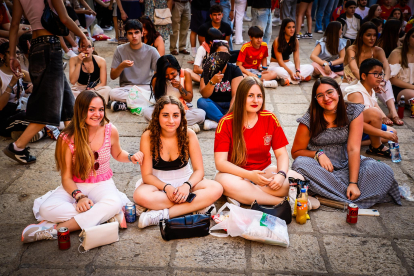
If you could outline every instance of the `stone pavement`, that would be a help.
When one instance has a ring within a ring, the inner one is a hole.
[[[120,239],[117,243],[92,250],[84,254],[77,253],[79,232],[71,234],[72,246],[69,251],[58,251],[57,241],[45,241],[29,244],[22,244],[20,235],[25,226],[35,222],[32,211],[33,200],[61,184],[59,175],[54,169],[54,157],[55,143],[48,138],[29,145],[32,153],[37,156],[37,162],[29,166],[18,165],[0,153],[0,275],[201,275],[401,275],[414,275],[414,203],[403,200],[402,208],[391,203],[374,206],[380,211],[380,217],[359,217],[357,225],[350,225],[345,222],[346,213],[324,207],[319,210],[310,212],[311,220],[304,225],[298,225],[294,220],[288,227],[291,245],[287,248],[267,245],[238,238],[224,238],[208,237],[164,242],[157,227],[150,227],[143,230],[137,228],[137,223],[129,224],[127,230],[120,230]],[[296,118],[304,114],[309,104],[313,81],[301,85],[266,90],[266,109],[275,113],[281,122],[290,144],[288,148],[289,154],[297,126]],[[391,166],[400,185],[406,182],[414,192],[414,154],[409,152],[414,151],[414,120],[407,117],[407,110],[404,127],[397,127],[403,160],[399,165],[387,160],[380,160]],[[126,112],[115,113],[108,111],[110,120],[119,128],[121,147],[130,152],[136,152],[139,148],[140,137],[146,126],[144,119]],[[132,199],[135,183],[140,177],[140,168],[131,164],[119,163],[111,160],[116,186]],[[202,150],[206,177],[212,179],[215,173],[213,157],[214,131],[202,131],[198,136]],[[315,34],[314,40],[300,40],[301,62],[309,63],[315,40],[322,36]],[[95,44],[97,52],[106,58],[109,70],[115,46],[103,41]],[[185,69],[190,57],[181,55],[177,58]],[[0,149],[11,142],[10,138],[0,137]],[[194,85],[194,105],[199,97],[198,85]],[[273,40],[277,35],[280,27],[273,27]],[[220,207],[225,201],[223,196],[215,206]],[[119,82],[110,80],[109,85],[115,87]]]

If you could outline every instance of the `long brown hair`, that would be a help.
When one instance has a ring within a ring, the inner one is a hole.
[[[247,157],[246,146],[243,134],[244,128],[244,120],[247,114],[246,109],[246,102],[248,94],[253,85],[258,85],[262,93],[263,103],[259,111],[263,111],[265,107],[265,91],[262,82],[258,78],[249,76],[243,79],[240,83],[238,87],[236,92],[236,96],[233,104],[229,111],[229,113],[233,112],[233,121],[232,128],[233,138],[231,159],[231,163],[232,163],[238,166],[242,166],[246,164]]]
[[[376,4],[374,4],[369,8],[368,15],[362,20],[366,21],[370,21],[371,19],[375,18],[375,13],[377,9],[380,5]]]
[[[409,42],[410,38],[414,32],[414,28],[412,28],[406,33],[401,49],[401,64],[402,68],[408,68],[408,60]]]
[[[159,122],[159,118],[161,111],[165,105],[170,104],[177,105],[180,111],[181,119],[180,125],[177,129],[177,134],[178,146],[180,153],[179,157],[182,162],[188,161],[189,157],[189,139],[187,133],[187,121],[185,115],[185,110],[183,105],[176,97],[172,96],[161,96],[155,105],[154,110],[152,115],[152,119],[149,124],[145,131],[150,130],[150,151],[153,159],[154,159],[158,162],[160,157],[160,153],[162,149],[161,132],[161,127]]]
[[[336,114],[337,115],[334,124],[338,127],[343,127],[348,125],[349,121],[347,115],[345,103],[343,98],[341,89],[335,80],[329,77],[321,77],[315,81],[312,91],[311,103],[309,108],[310,118],[310,137],[312,138],[316,137],[321,133],[327,129],[328,123],[325,119],[323,114],[324,110],[317,101],[316,96],[316,92],[320,84],[327,84],[332,86],[337,92],[339,96]]]
[[[362,48],[363,44],[363,37],[366,32],[370,29],[371,29],[375,30],[376,34],[376,38],[378,35],[378,29],[376,25],[374,23],[370,22],[363,23],[360,29],[357,34],[357,36],[353,45],[357,46],[356,47],[356,53],[355,58],[356,56],[356,61],[359,67],[359,58]]]
[[[380,47],[384,50],[386,58],[387,57],[388,58],[391,53],[397,46],[399,38],[399,32],[401,25],[400,21],[394,18],[390,18],[392,19],[387,20],[383,27],[383,29],[380,37],[377,41],[376,45]]]
[[[86,90],[81,92],[76,99],[74,107],[74,115],[70,123],[62,132],[63,135],[67,135],[67,139],[70,141],[74,141],[75,149],[76,147],[75,157],[72,168],[72,174],[85,181],[89,176],[92,169],[95,174],[94,166],[95,160],[93,152],[89,145],[89,131],[85,120],[86,120],[88,114],[88,110],[91,102],[94,98],[98,97],[102,100],[104,109],[104,116],[99,125],[103,126],[110,121],[106,116],[105,105],[105,100],[101,95],[91,90]],[[62,134],[58,139],[55,152],[55,157],[57,169],[60,172],[66,165],[65,152],[66,154],[67,147],[63,147],[64,141],[63,142]]]
[[[339,31],[342,27],[341,23],[337,21],[333,21],[328,24],[323,37],[326,44],[326,48],[329,53],[333,56],[337,55],[339,52]]]
[[[290,38],[289,42],[286,42],[285,34],[286,34],[285,28],[287,27],[288,23],[294,22],[292,23],[296,24],[294,20],[288,17],[288,18],[283,19],[282,22],[278,38],[278,47],[277,51],[281,53],[288,47],[290,46],[293,52],[297,51],[296,50],[296,36],[294,35],[291,37]]]

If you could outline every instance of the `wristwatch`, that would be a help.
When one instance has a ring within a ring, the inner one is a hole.
[[[214,86],[217,84],[215,83],[213,83],[211,79],[209,82],[209,83]]]
[[[128,159],[131,163],[132,161],[131,157],[134,155],[129,153],[128,155]]]
[[[327,64],[328,66],[328,62],[324,62],[323,64],[324,68]]]
[[[333,66],[331,61],[329,61],[329,65],[332,66]]]

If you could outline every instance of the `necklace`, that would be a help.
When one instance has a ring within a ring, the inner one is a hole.
[[[250,125],[248,119],[247,122],[247,127],[245,128],[249,129],[253,128],[256,122],[257,122],[256,117],[257,119],[257,113],[256,116],[254,120],[252,121],[255,121],[252,126]]]
[[[99,129],[98,129],[95,134],[93,138],[89,143],[91,146],[91,144],[94,140],[96,136]]]

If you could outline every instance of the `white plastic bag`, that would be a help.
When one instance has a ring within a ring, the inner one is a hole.
[[[245,209],[229,203],[225,203],[217,213],[221,213],[226,208],[230,209],[229,218],[214,226],[210,230],[210,234],[219,237],[226,237],[230,235],[233,237],[240,236],[246,239],[273,245],[278,245],[284,247],[289,247],[289,239],[286,222],[281,219],[256,210]],[[217,230],[224,230],[225,228],[228,234],[211,232]]]
[[[92,30],[92,36],[95,36],[104,34],[104,32],[102,28],[97,24],[95,24]]]
[[[130,90],[127,100],[127,106],[130,110],[131,113],[137,115],[143,115],[143,112],[144,108],[148,107],[156,103],[155,102],[155,101],[150,100],[150,98],[151,92],[147,90],[137,86],[133,86]]]

